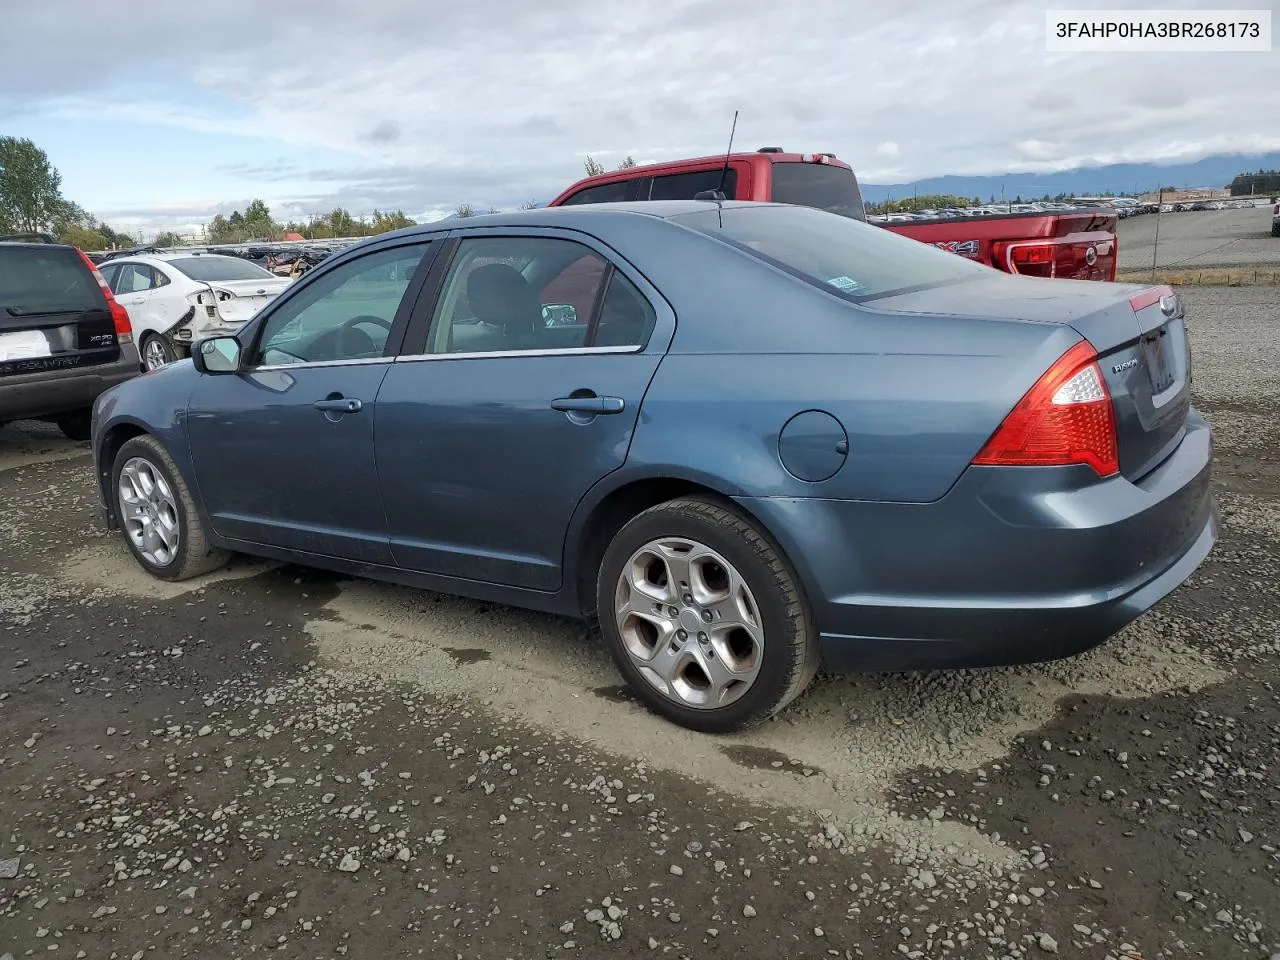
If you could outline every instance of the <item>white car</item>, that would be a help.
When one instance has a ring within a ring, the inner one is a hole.
[[[289,278],[279,277],[254,264],[238,257],[198,252],[179,252],[128,256],[106,261],[98,266],[116,298],[127,310],[144,369],[155,369],[189,354],[192,342],[205,337],[232,333],[292,283]]]

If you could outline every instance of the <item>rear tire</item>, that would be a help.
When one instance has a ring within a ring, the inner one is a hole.
[[[1278,222],[1273,222],[1271,230],[1271,237],[1280,237],[1280,221],[1276,221]]]
[[[721,501],[687,496],[645,510],[622,527],[606,549],[597,578],[597,624],[615,663],[636,696],[654,712],[686,728],[720,734],[742,729],[778,713],[810,684],[820,664],[818,634],[797,576],[777,545],[755,522]]]
[[[115,514],[124,532],[128,547],[143,568],[157,578],[169,581],[182,581],[220,568],[228,562],[231,553],[210,545],[207,532],[189,489],[165,448],[151,435],[142,435],[127,441],[116,454],[111,473],[111,492]]]
[[[148,370],[156,369],[173,362],[178,359],[176,351],[166,338],[156,333],[148,333],[143,338],[140,345],[140,351],[143,369]]]
[[[67,439],[80,442],[89,440],[91,432],[91,411],[87,409],[60,414],[56,417],[54,422]]]

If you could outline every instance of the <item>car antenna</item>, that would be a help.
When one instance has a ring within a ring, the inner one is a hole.
[[[724,192],[723,193],[728,171],[739,111],[735,110],[728,144],[718,186],[715,190],[701,191],[696,194],[694,199],[714,200],[718,206],[726,199]]]
[[[725,199],[724,188],[727,177],[734,138],[736,131],[736,125],[738,117],[738,110],[735,110],[732,123],[730,136],[719,183],[716,191],[721,199]]]

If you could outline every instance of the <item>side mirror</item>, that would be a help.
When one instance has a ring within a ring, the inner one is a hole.
[[[568,304],[547,304],[542,307],[542,315],[545,327],[556,327],[577,325],[579,322],[575,306]]]
[[[219,374],[234,373],[239,370],[241,357],[241,347],[239,342],[233,335],[203,339],[195,344],[192,351],[192,361],[197,371],[202,374]]]

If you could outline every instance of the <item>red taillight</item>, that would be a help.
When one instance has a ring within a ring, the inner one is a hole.
[[[1135,313],[1160,302],[1164,297],[1173,295],[1173,289],[1165,284],[1147,289],[1129,298],[1129,302]]]
[[[1049,466],[1081,463],[1090,465],[1102,478],[1114,475],[1119,471],[1116,428],[1113,406],[1094,349],[1082,340],[1066,352],[1050,367],[1012,410],[971,463],[978,465],[1023,466]]]
[[[997,243],[995,251],[997,257],[1004,255],[1007,272],[1016,274],[1051,278],[1056,275],[1057,259],[1058,254],[1056,245],[1049,243],[1020,242],[1022,243]]]
[[[127,343],[132,341],[133,333],[130,320],[127,311],[115,298],[110,288],[102,274],[84,252],[77,248],[77,252],[95,279],[102,291],[109,308],[118,342]]]

